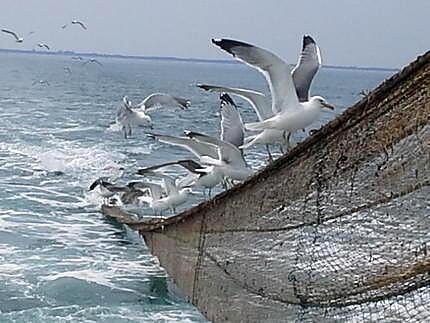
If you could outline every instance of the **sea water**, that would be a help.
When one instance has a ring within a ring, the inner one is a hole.
[[[88,191],[88,186],[99,177],[108,176],[122,183],[137,178],[132,175],[139,168],[162,162],[193,157],[186,150],[158,143],[148,136],[148,132],[176,135],[181,135],[185,129],[219,136],[219,95],[205,92],[195,87],[197,83],[217,84],[255,89],[269,94],[265,80],[258,72],[240,64],[204,63],[171,61],[101,58],[102,66],[95,64],[83,64],[66,56],[47,56],[0,53],[0,322],[136,322],[173,321],[190,322],[205,321],[204,317],[180,296],[163,270],[136,233],[104,217],[100,212],[101,197]],[[360,91],[371,89],[394,72],[383,71],[323,69],[317,74],[311,93],[322,95],[337,107],[336,111],[324,113],[322,120],[311,127],[316,128],[334,118],[360,98]],[[126,140],[112,123],[125,94],[135,103],[154,92],[163,92],[184,97],[192,102],[189,110],[161,109],[152,114],[153,129],[135,129],[131,138]],[[247,161],[255,170],[266,164],[267,156],[263,147],[255,147],[246,152]],[[245,101],[236,100],[244,121],[256,121],[256,115]],[[202,201],[204,196],[194,196],[181,210]],[[294,140],[300,141],[308,134],[299,132]],[[50,85],[39,83],[40,79],[48,81]],[[174,174],[182,171],[173,169],[169,173]],[[151,210],[143,210],[143,215],[150,214]]]

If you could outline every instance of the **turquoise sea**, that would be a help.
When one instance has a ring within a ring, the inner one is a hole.
[[[239,64],[207,63],[149,60],[100,58],[103,65],[89,64],[85,66],[67,56],[52,56],[0,53],[0,322],[196,322],[205,320],[197,310],[180,296],[155,258],[151,256],[139,235],[107,219],[99,212],[101,199],[87,191],[89,184],[100,176],[120,176],[119,167],[125,168],[125,178],[117,180],[125,182],[137,168],[175,159],[193,157],[185,151],[158,143],[145,134],[148,129],[137,129],[132,138],[127,140],[111,126],[122,98],[125,94],[136,103],[152,92],[164,92],[189,98],[192,104],[188,111],[160,110],[153,114],[154,126],[152,132],[179,135],[186,129],[213,134],[219,134],[219,104],[217,95],[204,92],[194,86],[198,82],[252,88],[268,93],[265,81],[256,71]],[[335,113],[326,113],[320,123],[325,123],[360,99],[359,91],[373,88],[393,72],[382,71],[323,69],[316,76],[312,93],[322,95],[337,106]],[[267,161],[263,147],[256,147],[247,152],[246,159],[255,168],[262,167]],[[245,102],[237,100],[244,120],[256,120],[255,114]],[[182,210],[202,200],[201,196],[191,200]],[[306,134],[301,132],[296,139],[301,140]],[[46,80],[50,85],[40,84],[38,80]],[[65,72],[64,67],[70,67],[71,73]]]

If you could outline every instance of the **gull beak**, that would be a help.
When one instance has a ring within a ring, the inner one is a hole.
[[[328,109],[333,110],[335,109],[335,106],[325,102],[320,103],[322,104],[322,106]]]

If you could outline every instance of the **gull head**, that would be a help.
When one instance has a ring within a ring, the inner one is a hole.
[[[321,109],[326,108],[332,110],[336,109],[335,108],[335,106],[327,102],[323,97],[319,96],[314,96],[310,98],[309,102],[312,104],[318,105]]]

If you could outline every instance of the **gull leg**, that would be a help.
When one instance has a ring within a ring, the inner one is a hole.
[[[291,135],[291,131],[290,133],[289,131],[287,136],[287,131],[284,131],[283,135],[284,139],[286,142],[286,144],[289,151],[291,148],[290,139]]]
[[[283,148],[282,144],[280,144],[279,147],[281,154],[284,154],[285,152]]]
[[[266,146],[266,148],[268,155],[268,162],[272,162],[273,160],[273,158],[271,154],[270,149],[268,144],[264,145]]]
[[[211,197],[211,192],[212,188],[209,188],[208,194],[209,200]]]
[[[124,134],[124,138],[127,139],[127,131],[126,126],[123,126],[122,129]]]
[[[128,126],[128,136],[131,137],[132,135],[132,128],[129,124]]]

